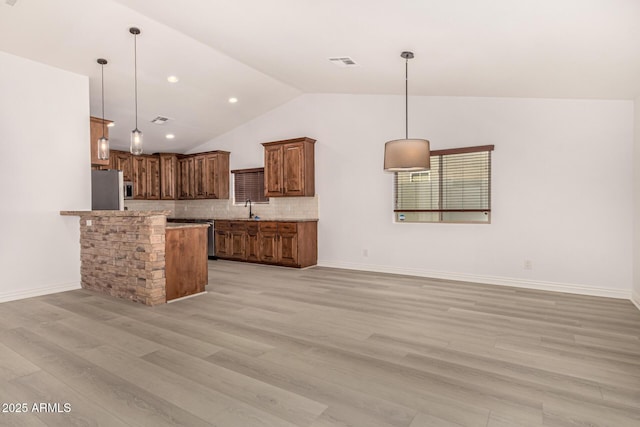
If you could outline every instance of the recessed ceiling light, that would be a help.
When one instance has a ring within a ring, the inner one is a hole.
[[[107,124],[107,127],[113,127],[115,126],[115,122],[111,122]]]
[[[177,83],[179,80],[180,79],[176,76],[172,75],[167,78],[168,82],[173,83]]]
[[[175,137],[175,135],[173,134],[166,134],[166,139],[174,139]]]
[[[232,98],[229,98],[228,102],[231,103],[237,103],[238,101],[239,100],[235,97],[230,97]]]

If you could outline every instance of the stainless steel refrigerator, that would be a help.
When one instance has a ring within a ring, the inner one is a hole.
[[[123,172],[118,170],[92,170],[92,183],[91,187],[92,197],[92,210],[124,210],[124,191]]]

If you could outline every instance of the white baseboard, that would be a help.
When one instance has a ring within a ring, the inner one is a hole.
[[[80,282],[72,282],[74,283],[69,283],[47,286],[24,290],[9,292],[4,292],[0,293],[0,303],[10,301],[34,297],[49,294],[73,290],[81,289]]]
[[[633,290],[631,296],[631,301],[640,311],[640,292]]]
[[[456,273],[397,267],[324,260],[319,260],[318,266],[345,269],[366,271],[424,277],[438,279],[480,283],[485,284],[505,286],[559,292],[623,299],[631,299],[630,291],[594,287],[585,285],[538,281],[516,278],[493,276],[485,276],[462,273]],[[640,307],[640,296],[633,302]]]

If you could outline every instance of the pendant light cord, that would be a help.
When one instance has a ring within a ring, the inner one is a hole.
[[[408,58],[406,58],[405,67],[405,116],[406,120],[405,123],[405,139],[408,139]]]
[[[138,111],[137,92],[137,34],[134,34],[134,74],[135,96],[135,129],[138,130],[137,123],[138,125],[137,119],[138,119],[137,115]]]
[[[101,64],[101,77],[102,107],[102,137],[104,140],[105,136],[105,129],[104,116],[105,118],[104,109],[104,64]]]

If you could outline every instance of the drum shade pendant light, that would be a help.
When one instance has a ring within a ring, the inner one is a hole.
[[[430,144],[428,140],[422,139],[408,139],[408,60],[415,56],[412,52],[404,51],[400,56],[405,59],[405,107],[406,111],[405,130],[405,139],[400,139],[389,141],[385,143],[384,170],[389,172],[416,171],[430,170]]]
[[[131,132],[131,136],[130,151],[133,155],[141,155],[143,152],[143,133],[138,128],[138,119],[137,76],[137,36],[141,33],[140,29],[132,26],[129,30],[130,33],[134,35],[134,74],[135,96],[135,129]]]
[[[105,136],[105,126],[104,103],[104,66],[109,62],[105,59],[101,58],[97,60],[97,63],[101,65],[101,82],[102,104],[102,137],[97,140],[97,154],[99,160],[109,160],[109,140]]]

